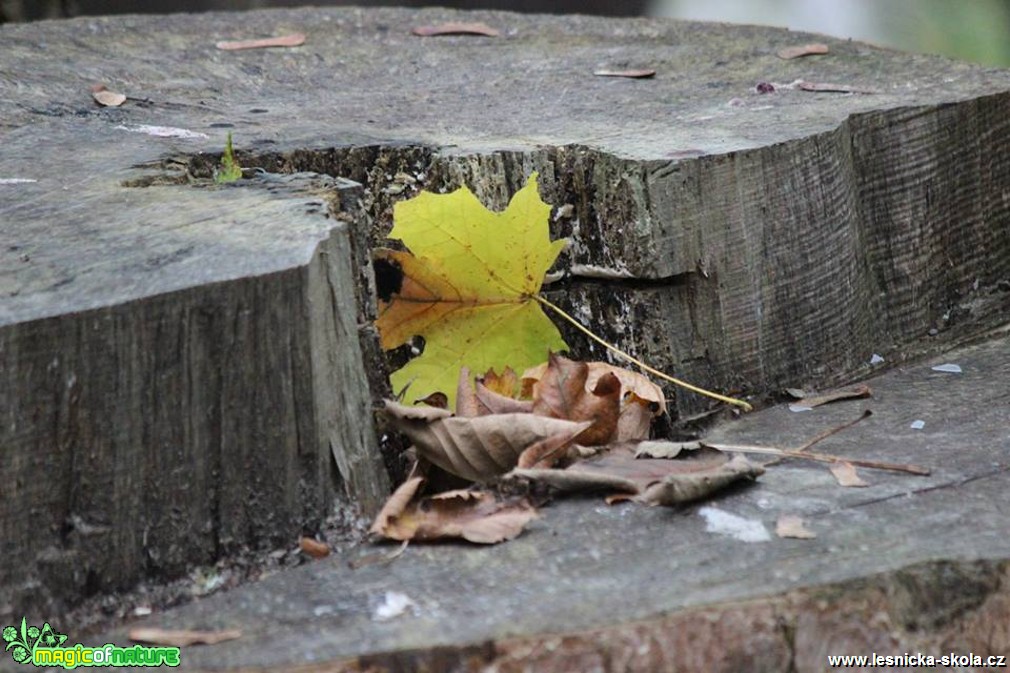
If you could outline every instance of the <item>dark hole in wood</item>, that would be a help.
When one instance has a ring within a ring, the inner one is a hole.
[[[375,276],[377,295],[381,301],[387,302],[391,301],[393,295],[398,294],[402,288],[403,278],[403,272],[399,265],[384,259],[373,260],[373,268]]]

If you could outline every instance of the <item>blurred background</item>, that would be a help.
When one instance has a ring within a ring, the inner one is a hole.
[[[489,8],[528,12],[566,13],[570,12],[630,16],[639,15],[773,25],[855,39],[908,51],[938,54],[989,65],[1010,67],[1010,0],[803,0],[346,0],[0,0],[0,21],[23,21],[97,14],[185,12],[216,10],[235,10],[308,4],[323,5],[353,4],[360,5],[437,5],[467,8]]]

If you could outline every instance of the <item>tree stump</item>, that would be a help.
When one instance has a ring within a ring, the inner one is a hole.
[[[88,18],[1,27],[0,274],[1,616],[59,611],[88,595],[129,586],[143,577],[170,577],[248,545],[262,547],[289,542],[336,506],[372,510],[389,489],[371,414],[385,375],[369,322],[375,310],[368,249],[389,231],[392,204],[423,189],[446,190],[465,183],[491,207],[500,208],[535,169],[545,201],[556,206],[551,233],[573,239],[548,294],[604,336],[654,365],[703,386],[760,398],[785,386],[825,386],[869,375],[874,352],[892,364],[976,338],[1005,320],[1010,303],[1010,74],[933,57],[905,55],[853,42],[826,40],[830,53],[784,61],[777,51],[815,38],[778,29],[678,22],[422,10],[333,8],[151,17]],[[411,28],[446,21],[484,21],[501,35],[416,37]],[[226,52],[217,41],[305,32],[303,46]],[[249,178],[217,187],[211,179],[230,131]],[[671,389],[674,414],[687,415],[708,409],[704,401]],[[121,107],[100,107],[91,96],[96,84],[129,96]],[[594,76],[594,70],[655,69],[650,79]],[[596,345],[567,333],[578,356],[603,357]]]

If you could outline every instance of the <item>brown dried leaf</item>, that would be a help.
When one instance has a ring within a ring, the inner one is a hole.
[[[306,38],[305,34],[301,33],[295,33],[282,36],[268,38],[231,41],[220,41],[215,44],[216,48],[220,50],[240,50],[261,48],[282,47],[294,47],[299,46],[305,42]]]
[[[748,479],[753,480],[764,473],[764,468],[740,455],[735,455],[727,462],[712,469],[701,472],[671,473],[658,482],[648,486],[635,500],[651,505],[672,506],[703,499],[737,481]]]
[[[468,367],[461,367],[456,394],[456,415],[460,417],[472,417],[503,413],[530,413],[532,409],[532,402],[528,400],[519,400],[491,389],[481,379],[473,380]],[[494,386],[501,386],[500,378],[491,370],[484,378],[494,375]],[[516,377],[513,371],[512,376]]]
[[[451,491],[420,499],[412,499],[423,479],[414,477],[399,488],[385,504],[370,531],[389,539],[423,541],[447,538],[462,538],[475,543],[492,544],[516,537],[529,521],[537,517],[537,511],[524,499],[498,500],[494,495],[486,492],[462,490]]]
[[[498,30],[492,28],[482,22],[448,22],[436,25],[419,26],[412,29],[411,33],[415,35],[424,37],[446,35],[475,35],[491,37],[496,37],[500,34]]]
[[[376,517],[370,530],[371,533],[382,535],[386,527],[390,525],[390,521],[401,514],[412,500],[424,481],[424,477],[411,477],[397,487],[393,493],[380,510]]]
[[[551,469],[515,469],[509,475],[548,485],[565,492],[607,491],[636,495],[635,500],[653,505],[672,505],[702,498],[738,480],[757,477],[764,472],[762,467],[738,455],[730,459],[724,452],[703,448],[676,459],[635,459],[636,443],[631,442],[614,446],[611,450],[597,457],[580,461],[563,470]]]
[[[127,100],[127,96],[121,93],[108,90],[104,85],[96,85],[92,90],[92,95],[95,101],[100,105],[106,107],[117,107],[122,105]]]
[[[476,396],[473,379],[470,371],[468,367],[462,366],[459,374],[456,395],[456,416],[461,417],[472,417],[483,415],[480,403]]]
[[[519,457],[517,467],[522,468],[551,468],[562,458],[567,456],[566,449],[573,444],[575,437],[567,434],[562,434],[546,438],[528,447]]]
[[[317,559],[325,557],[330,554],[330,549],[327,544],[310,537],[304,536],[299,537],[299,547],[302,552],[311,557]]]
[[[419,400],[415,400],[415,404],[423,404],[427,406],[434,407],[441,409],[448,409],[448,398],[446,394],[441,392],[434,392]]]
[[[844,487],[866,487],[870,485],[858,475],[855,467],[852,463],[845,461],[831,463],[829,469],[840,485]]]
[[[618,70],[602,69],[594,71],[594,76],[609,77],[618,77],[638,79],[650,78],[656,75],[656,71],[652,69],[636,69]]]
[[[624,397],[621,403],[620,412],[616,431],[612,441],[617,442],[643,440],[649,437],[652,422],[655,415],[653,409],[656,404],[641,397],[634,392],[629,392]]]
[[[777,52],[778,57],[782,59],[788,60],[809,55],[819,55],[829,53],[829,48],[826,44],[818,43],[807,44],[783,48]]]
[[[501,375],[498,375],[492,367],[481,379],[481,381],[486,389],[500,395],[511,398],[516,398],[519,391],[519,378],[515,371],[510,367],[505,367]]]
[[[653,415],[660,415],[667,410],[665,396],[661,388],[647,377],[640,373],[603,362],[587,362],[588,374],[586,380],[586,388],[591,391],[602,376],[607,373],[612,373],[618,378],[622,385],[621,396],[625,398],[632,393],[642,400],[648,402]],[[550,363],[543,363],[524,372],[521,378],[522,390],[520,397],[527,398],[535,396],[538,383],[543,377]]]
[[[535,387],[533,402],[533,413],[541,416],[578,421],[592,421],[592,425],[577,438],[577,443],[588,446],[607,444],[614,436],[621,410],[620,405],[621,383],[613,373],[608,372],[599,377],[592,389],[587,388],[588,368],[587,363],[574,361],[552,353],[549,359],[547,370]]]
[[[478,380],[475,384],[475,394],[482,410],[487,410],[483,413],[497,414],[502,413],[532,413],[534,403],[530,400],[519,400],[496,392],[487,388],[482,381]]]
[[[569,434],[573,437],[590,426],[591,422],[577,422],[523,413],[512,413],[470,417],[451,417],[447,411],[428,407],[409,407],[386,400],[385,413],[393,425],[413,442],[420,455],[450,473],[472,481],[486,480],[506,472],[516,465],[520,454],[531,445],[550,436]]]
[[[127,637],[133,641],[149,643],[156,645],[182,647],[200,644],[206,644],[211,645],[239,638],[243,635],[239,630],[204,631],[198,630],[169,630],[153,627],[143,627],[130,630]]]
[[[776,522],[776,535],[781,538],[812,539],[816,537],[817,534],[807,528],[805,520],[798,516],[794,515],[781,515]]]
[[[794,389],[786,389],[787,393],[796,398],[799,398],[797,402],[790,405],[791,409],[812,408],[840,400],[851,399],[858,399],[872,397],[872,391],[868,385],[863,384],[850,389],[839,390],[821,394],[809,394],[803,391]]]

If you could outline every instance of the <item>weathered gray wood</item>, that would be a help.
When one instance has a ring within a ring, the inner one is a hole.
[[[150,187],[144,190],[113,189],[143,205],[119,204],[130,217],[147,216],[101,232],[102,223],[85,218],[54,223],[50,263],[41,267],[50,288],[24,297],[39,314],[67,313],[5,325],[0,331],[0,407],[4,420],[2,536],[5,546],[0,582],[5,610],[34,607],[54,614],[94,591],[126,588],[145,576],[172,576],[248,546],[271,548],[289,544],[304,530],[317,529],[337,498],[343,506],[373,510],[389,488],[376,448],[370,397],[359,347],[351,232],[362,221],[335,222],[341,200],[356,204],[361,188],[323,176],[262,177],[243,188]],[[25,266],[50,253],[49,247],[23,243],[25,232],[11,227],[8,239],[28,256]],[[79,310],[61,307],[59,287],[76,287]],[[112,291],[116,301],[103,307],[98,295]],[[31,212],[31,186],[20,210]],[[89,236],[102,236],[101,246],[89,243]]]
[[[555,236],[572,236],[567,285],[551,292],[600,331],[654,364],[706,386],[760,395],[783,385],[822,385],[868,373],[872,352],[894,362],[974,337],[1006,319],[1010,268],[1010,74],[935,58],[906,55],[836,40],[827,56],[782,62],[775,51],[811,38],[781,30],[657,21],[396,10],[312,9],[195,16],[96,18],[0,27],[0,179],[37,181],[0,184],[0,327],[2,390],[3,549],[0,606],[17,613],[61,579],[68,599],[214,557],[233,545],[277,541],[325,512],[328,450],[335,449],[349,495],[368,501],[385,479],[370,445],[366,374],[382,374],[372,354],[364,366],[352,322],[361,321],[365,354],[371,353],[367,244],[389,229],[391,204],[421,188],[446,189],[465,182],[490,205],[501,208],[533,169],[539,171],[545,200],[574,208],[553,225]],[[346,177],[364,184],[361,205],[345,198],[339,210],[368,232],[327,220],[328,201],[303,184],[256,190],[256,183],[219,190],[161,183],[208,177],[231,129],[245,165]],[[503,30],[501,38],[416,38],[411,26],[451,19],[483,20]],[[302,48],[242,52],[217,51],[216,40],[297,31],[309,34]],[[784,88],[764,96],[753,91],[756,82],[799,79],[856,85],[876,94],[839,95]],[[653,66],[658,77],[644,82],[591,76],[598,67]],[[96,81],[134,97],[123,108],[99,109],[89,95]],[[204,135],[164,139],[137,132],[140,124],[176,127]],[[155,472],[178,467],[188,492],[153,481]],[[673,391],[676,412],[689,413],[705,403]],[[235,490],[207,493],[233,468]],[[42,471],[63,481],[58,494],[37,480]],[[591,345],[571,336],[579,355],[593,355]]]
[[[722,672],[741,671],[825,671],[829,654],[1005,654],[1010,648],[1010,547],[1005,510],[1010,502],[1010,442],[1006,422],[1009,399],[1004,383],[1010,376],[1010,337],[1004,337],[870,379],[873,397],[793,413],[784,404],[717,427],[711,441],[793,447],[869,408],[874,416],[817,444],[817,450],[846,457],[912,463],[933,468],[930,477],[861,469],[868,488],[842,488],[822,464],[792,460],[769,468],[760,479],[711,501],[674,510],[631,505],[606,506],[600,497],[554,502],[519,538],[492,548],[469,545],[413,545],[391,564],[349,569],[348,561],[377,551],[369,546],[92,637],[91,643],[125,642],[128,627],[241,629],[244,638],[206,648],[186,648],[183,657],[193,670],[272,671],[454,670],[553,671],[557,670]],[[750,542],[708,529],[703,506],[763,527],[769,539]],[[387,623],[374,619],[386,591],[404,592],[417,606]],[[786,514],[803,517],[817,537],[808,541],[775,537],[775,520]],[[963,374],[944,374],[930,368],[944,361],[960,364]],[[925,420],[921,431],[908,427],[913,419]]]

